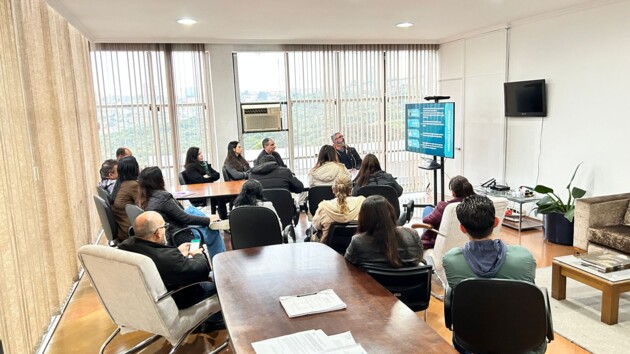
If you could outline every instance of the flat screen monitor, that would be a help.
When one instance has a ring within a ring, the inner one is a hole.
[[[546,117],[547,113],[545,79],[535,80],[504,83],[504,96],[505,116],[510,117]]]
[[[405,108],[406,136],[406,150],[408,151],[441,157],[450,158],[454,158],[454,112],[455,106],[454,102],[444,102],[442,103],[426,103],[406,104]]]

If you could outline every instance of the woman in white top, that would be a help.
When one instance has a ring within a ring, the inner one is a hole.
[[[344,174],[340,174],[334,182],[332,187],[335,199],[322,201],[319,205],[313,219],[310,240],[325,243],[330,226],[333,222],[340,223],[347,223],[353,221],[357,221],[362,202],[366,199],[363,196],[351,197],[352,183],[350,177]]]
[[[332,185],[337,177],[340,175],[345,175],[351,178],[351,174],[342,163],[339,162],[338,154],[333,146],[329,145],[325,145],[320,148],[316,165],[309,171],[308,176],[309,184],[310,186],[327,185]]]
[[[262,206],[272,210],[276,215],[277,218],[280,225],[280,229],[282,230],[282,224],[272,203],[272,202],[265,200],[262,193],[263,189],[262,184],[257,180],[247,180],[243,185],[241,191],[234,201],[234,206],[235,208],[243,206]]]

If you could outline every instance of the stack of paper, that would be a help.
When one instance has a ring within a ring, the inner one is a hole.
[[[346,332],[335,335],[328,336],[321,330],[309,330],[292,334],[252,343],[253,348],[257,354],[271,354],[282,353],[305,354],[367,354],[363,347],[355,341],[350,332]]]
[[[335,293],[332,289],[327,289],[322,291],[314,293],[304,294],[289,296],[284,296],[280,297],[280,302],[290,318],[313,314],[345,309],[347,306]]]

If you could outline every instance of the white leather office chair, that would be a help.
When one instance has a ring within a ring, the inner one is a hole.
[[[459,203],[450,203],[444,210],[441,223],[435,243],[434,248],[424,251],[424,258],[427,263],[433,265],[434,269],[434,273],[443,287],[447,282],[442,260],[443,256],[452,248],[464,246],[470,239],[460,230],[456,212],[456,208]],[[493,202],[495,209],[495,215],[499,220],[499,225],[493,230],[493,238],[497,237],[503,221],[508,203],[507,198],[497,197],[489,197]],[[412,224],[412,228],[430,228],[429,224]]]
[[[176,291],[168,292],[152,260],[144,255],[99,245],[84,245],[79,249],[78,257],[110,319],[116,324],[117,328],[103,344],[100,349],[101,354],[114,337],[120,333],[124,334],[138,330],[153,333],[152,337],[140,343],[127,352],[133,352],[149,344],[162,336],[174,346],[169,353],[174,353],[188,335],[211,315],[221,310],[217,295],[213,296],[185,309],[179,310],[171,296]],[[215,348],[214,354],[227,346],[227,341]]]

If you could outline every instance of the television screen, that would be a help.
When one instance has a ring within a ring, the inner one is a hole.
[[[406,150],[419,153],[441,157],[450,158],[454,158],[454,109],[455,105],[452,101],[442,103],[429,103],[407,104],[405,108],[406,126]]]
[[[504,83],[504,96],[505,116],[512,117],[546,117],[547,113],[545,79],[535,80],[515,82],[510,82]]]

